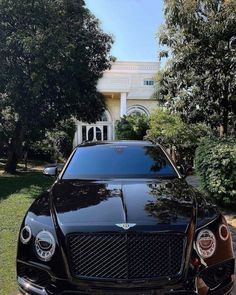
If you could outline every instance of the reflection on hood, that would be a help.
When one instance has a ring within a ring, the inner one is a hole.
[[[191,218],[192,214],[193,204],[192,192],[188,185],[184,182],[178,179],[173,179],[172,181],[168,181],[160,184],[149,184],[150,191],[149,192],[150,195],[155,198],[155,201],[150,201],[146,204],[145,208],[149,213],[149,214],[154,216],[158,218],[160,222],[165,223],[169,223],[174,222],[180,217]]]
[[[54,191],[55,197],[54,201],[57,205],[57,209],[61,212],[65,212],[69,210],[76,210],[98,205],[98,204],[116,196],[120,196],[121,192],[116,186],[112,186],[108,184],[102,183],[90,183],[88,184],[77,181],[71,182],[65,182],[57,185]]]

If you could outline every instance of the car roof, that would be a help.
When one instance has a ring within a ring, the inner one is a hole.
[[[158,145],[153,142],[149,141],[135,140],[119,140],[115,141],[86,141],[79,145],[78,146],[78,147],[95,146],[99,146],[107,144],[112,145],[116,145],[141,146],[145,146]]]

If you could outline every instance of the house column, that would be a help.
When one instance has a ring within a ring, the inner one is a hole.
[[[120,94],[120,117],[124,117],[122,116],[126,115],[126,111],[127,97],[127,93],[124,92]]]

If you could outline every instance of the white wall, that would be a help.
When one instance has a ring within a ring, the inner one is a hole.
[[[127,99],[149,99],[152,94],[154,90],[153,86],[144,85],[143,82],[146,79],[153,79],[155,75],[159,69],[159,62],[127,62],[119,61],[114,63],[113,64],[111,70],[105,71],[103,76],[100,80],[98,84],[98,90],[104,93],[123,92],[127,92]]]

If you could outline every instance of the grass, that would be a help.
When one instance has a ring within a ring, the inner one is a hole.
[[[52,179],[44,177],[41,172],[21,172],[13,176],[1,175],[0,173],[0,291],[1,295],[17,295],[17,289],[15,267],[16,250],[17,248],[18,233],[24,216],[27,210],[36,197],[52,183]]]

